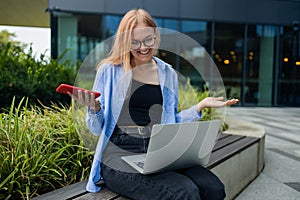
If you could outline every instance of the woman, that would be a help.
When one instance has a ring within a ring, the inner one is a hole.
[[[158,47],[160,38],[157,27],[153,19],[145,10],[138,9],[127,12],[124,16],[119,25],[115,40],[109,56],[100,62],[98,67],[93,89],[100,92],[101,96],[95,99],[93,94],[79,92],[77,97],[71,96],[89,108],[86,118],[87,126],[92,133],[100,136],[94,158],[88,183],[86,189],[90,192],[98,192],[101,188],[99,181],[103,180],[108,188],[117,193],[132,199],[221,199],[225,198],[224,186],[216,176],[206,168],[199,166],[173,171],[168,171],[145,175],[137,173],[119,157],[136,153],[146,153],[151,131],[139,134],[138,127],[145,127],[150,129],[154,123],[168,123],[189,122],[201,119],[201,110],[207,107],[218,107],[227,106],[237,103],[237,99],[223,101],[222,97],[217,98],[209,97],[188,109],[178,113],[178,82],[175,70],[168,64],[154,56]]]

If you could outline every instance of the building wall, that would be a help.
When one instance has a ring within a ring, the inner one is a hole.
[[[48,6],[48,0],[0,0],[0,25],[19,26],[38,27],[42,27],[49,28],[50,26],[50,15],[46,10]]]
[[[37,27],[50,27],[50,19],[49,14],[46,9],[70,12],[102,13],[119,14],[123,14],[128,10],[134,8],[143,8],[149,11],[151,15],[158,17],[196,19],[216,21],[223,21],[245,23],[256,23],[271,24],[290,25],[295,21],[300,21],[300,0],[216,0],[140,0],[72,0],[71,5],[69,0],[0,0],[0,25],[28,26]]]
[[[143,8],[150,12],[151,16],[160,17],[177,18],[196,19],[229,22],[250,23],[276,24],[285,25],[291,25],[295,21],[300,21],[300,0],[221,0],[144,0],[85,0],[84,3],[80,0],[72,0],[72,4],[67,0],[49,0],[49,9],[70,12],[104,13],[117,14],[123,14],[128,10],[134,8]]]

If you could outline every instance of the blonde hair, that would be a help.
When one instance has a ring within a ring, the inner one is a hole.
[[[114,65],[118,65],[123,64],[125,72],[132,68],[131,63],[131,58],[132,56],[130,51],[131,41],[131,34],[133,29],[139,24],[145,25],[149,27],[153,27],[156,35],[156,41],[158,45],[160,40],[159,35],[156,24],[153,19],[148,12],[142,9],[134,9],[127,12],[122,19],[119,25],[115,38],[112,48],[107,58],[105,58],[98,64],[97,69],[104,63],[109,63]]]

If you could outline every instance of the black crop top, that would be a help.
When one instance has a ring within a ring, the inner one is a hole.
[[[120,126],[137,126],[135,125],[144,126],[151,126],[161,122],[162,106],[163,101],[161,92],[160,85],[146,84],[132,79],[131,86],[129,89],[128,94],[130,94],[128,98],[125,99],[117,124]]]

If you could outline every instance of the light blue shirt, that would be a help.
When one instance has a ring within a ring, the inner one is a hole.
[[[102,179],[101,172],[101,160],[102,154],[112,134],[115,127],[122,108],[132,76],[132,72],[130,71],[125,73],[122,65],[104,64],[98,69],[94,83],[93,90],[101,93],[101,97],[97,97],[101,104],[101,110],[94,114],[89,108],[86,117],[86,123],[89,130],[94,134],[100,136],[96,148],[88,182],[86,188],[87,191],[92,192],[97,192],[102,188],[95,184]],[[176,73],[172,66],[159,59],[154,57],[158,67],[158,76],[163,98],[163,105],[161,123],[168,123],[189,122],[199,120],[201,117],[202,113],[197,113],[195,105],[178,113],[178,78]]]

